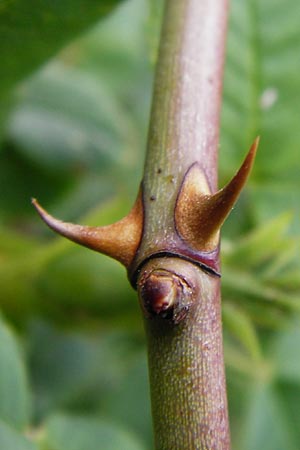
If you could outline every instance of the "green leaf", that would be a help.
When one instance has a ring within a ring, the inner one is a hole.
[[[228,299],[233,299],[233,298],[242,303],[246,300],[264,301],[275,306],[281,306],[288,311],[294,311],[299,313],[300,309],[300,304],[298,295],[289,293],[272,286],[263,283],[256,274],[252,274],[245,271],[241,271],[227,267],[228,268],[224,268],[224,276],[222,285],[224,294]]]
[[[262,137],[254,167],[247,185],[236,207],[224,227],[223,264],[223,300],[236,303],[239,308],[244,308],[252,319],[261,326],[274,328],[285,325],[286,312],[299,314],[299,236],[300,222],[299,191],[299,150],[300,144],[298,99],[300,90],[300,80],[297,74],[300,70],[300,61],[297,56],[300,46],[298,27],[300,8],[296,0],[269,0],[258,2],[233,0],[231,4],[224,83],[220,159],[220,186],[230,179],[257,134]]]
[[[267,220],[287,210],[295,211],[294,229],[299,230],[299,149],[300,141],[298,96],[300,91],[300,61],[298,56],[300,45],[300,36],[298,30],[300,7],[296,0],[266,0],[262,2],[248,1],[244,3],[234,0],[231,5],[224,86],[224,97],[222,119],[221,148],[221,179],[225,181],[232,176],[232,172],[238,165],[243,155],[257,134],[262,135],[256,163],[244,196],[246,200],[243,204],[239,204],[245,214],[255,223]]]
[[[18,433],[12,428],[2,421],[0,419],[0,448],[4,450],[36,450],[38,449],[36,445]]]
[[[122,380],[111,393],[105,396],[101,410],[109,417],[120,423],[124,424],[128,428],[134,430],[148,444],[148,448],[153,448],[153,442],[152,427],[149,382],[146,352],[145,350],[136,354],[132,361],[132,363]],[[136,395],[137,391],[140,394]]]
[[[123,382],[123,378],[131,366],[136,353],[140,346],[133,330],[129,332],[115,330],[98,332],[64,332],[44,323],[39,322],[31,325],[29,337],[31,351],[30,356],[31,375],[33,382],[33,388],[35,413],[39,420],[43,419],[52,412],[62,408],[74,408],[78,411],[84,412],[97,410],[101,407],[104,397],[110,396]]]
[[[299,431],[300,411],[300,385],[299,350],[300,341],[299,326],[299,319],[290,323],[278,333],[264,340],[264,359],[257,364],[250,366],[244,365],[245,371],[241,371],[238,365],[231,365],[231,380],[229,380],[229,405],[232,404],[232,424],[233,450],[255,450],[259,449],[278,450],[298,450],[300,435]]]
[[[67,43],[97,21],[117,4],[117,0],[105,0],[100,2],[77,0],[56,2],[49,0],[45,1],[37,0],[25,1],[15,0],[2,3],[0,13],[0,36],[1,72],[1,96],[17,82],[27,76],[40,65],[51,57]]]
[[[244,423],[241,427],[240,437],[235,445],[236,450],[256,450],[260,449],[269,450],[296,450],[299,448],[292,428],[289,422],[288,417],[282,407],[280,398],[277,394],[275,389],[266,384],[257,383],[248,397],[248,410],[245,415],[245,419]]]
[[[300,385],[298,382],[297,384],[283,381],[282,383],[281,381],[277,383],[277,389],[280,396],[280,405],[283,409],[285,414],[288,419],[290,427],[292,430],[292,432],[295,436],[296,442],[299,443],[300,441],[300,431],[299,427],[300,413]]]
[[[27,382],[24,364],[17,343],[16,339],[12,332],[6,323],[0,317],[0,359],[1,363],[0,378],[0,419],[5,421],[16,428],[22,428],[28,424],[30,412],[30,400],[29,387]],[[0,448],[7,448],[5,447],[0,445]]]
[[[289,290],[298,292],[300,288],[300,284],[299,271],[300,261],[297,259],[295,263],[291,266],[290,266],[280,274],[277,274],[277,279],[273,281],[280,287]],[[298,256],[299,254],[300,253],[298,249]],[[299,250],[299,245],[297,247]]]
[[[30,238],[29,236],[25,236],[0,226],[0,260],[6,260],[12,258],[10,257],[16,258],[21,257],[26,253],[31,252],[34,250],[38,250],[39,246],[34,238]]]
[[[48,421],[46,427],[45,449],[58,450],[140,450],[144,450],[145,448],[135,435],[129,431],[115,424],[108,421],[93,417],[81,417],[62,415],[63,414],[52,417]]]
[[[245,236],[230,245],[225,245],[222,258],[225,264],[231,264],[239,267],[243,266],[249,270],[252,267],[259,267],[273,258],[274,259],[279,254],[295,247],[295,242],[289,237],[287,237],[287,231],[290,225],[292,218],[291,213],[285,213],[276,218],[263,223]]]
[[[224,303],[222,308],[224,325],[227,329],[233,336],[237,338],[239,342],[243,345],[253,359],[253,360],[257,360],[261,359],[261,351],[258,337],[255,329],[253,323],[247,314],[240,308],[239,309],[231,304],[227,303]]]
[[[274,340],[270,351],[273,363],[277,374],[280,379],[290,383],[298,383],[300,386],[300,360],[299,356],[300,340],[300,326],[299,321],[296,321],[294,325],[287,330],[278,333]]]
[[[126,142],[127,133],[131,126],[130,122],[113,95],[101,81],[96,76],[68,66],[56,61],[24,85],[21,100],[11,116],[8,128],[8,137],[28,158],[43,168],[51,171],[72,172],[78,167],[104,173],[110,163],[118,161],[123,142]]]
[[[65,211],[72,211],[73,216],[81,214],[110,195],[129,191],[134,199],[142,174],[142,149],[145,144],[151,81],[143,35],[147,14],[146,1],[139,0],[124,3],[82,38],[74,42],[49,64],[20,86],[15,95],[16,104],[8,121],[6,139],[10,144],[3,149],[0,164],[0,207],[6,222],[23,219],[20,213],[29,215],[31,210],[28,200],[32,195]],[[18,183],[9,183],[14,176],[18,179]]]
[[[137,297],[126,276],[126,272],[123,266],[119,263],[102,255],[89,252],[85,249],[74,248],[70,245],[67,252],[46,265],[36,282],[36,287],[43,296],[45,302],[44,306],[48,305],[49,311],[60,310],[60,319],[63,320],[64,316],[63,305],[69,305],[75,318],[82,310],[91,316],[96,315],[100,320],[107,321],[120,319],[124,326],[129,318],[128,327],[131,323],[135,323],[139,313]],[[67,312],[66,321],[71,313]],[[56,303],[51,305],[54,298]]]

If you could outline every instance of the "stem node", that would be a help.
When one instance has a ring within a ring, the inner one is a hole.
[[[170,320],[172,323],[177,324],[185,318],[193,302],[193,291],[191,286],[185,278],[169,269],[154,267],[154,269],[149,270],[143,270],[143,274],[140,279],[138,284],[139,296],[145,315],[151,319],[157,316],[164,319]],[[155,264],[160,263],[157,260]]]

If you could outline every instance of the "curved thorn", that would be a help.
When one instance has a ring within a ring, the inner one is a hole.
[[[179,233],[190,245],[199,250],[206,251],[212,251],[218,245],[220,228],[229,214],[237,200],[250,174],[254,161],[259,141],[259,137],[257,137],[251,147],[239,170],[227,185],[214,194],[210,194],[203,190],[203,181],[197,181],[197,177],[203,178],[203,174],[200,169],[195,166],[191,175],[187,174],[187,178],[183,185],[182,191],[178,198],[175,215],[176,227]]]
[[[110,256],[119,261],[127,267],[129,266],[134,256],[140,241],[142,233],[143,218],[142,197],[140,192],[136,201],[132,209],[128,215],[121,220],[111,225],[99,227],[84,226],[61,221],[52,216],[40,205],[36,199],[32,199],[32,203],[42,219],[52,230],[69,239],[72,241],[96,251]]]
[[[254,163],[255,158],[259,142],[259,137],[257,137],[251,147],[240,168],[228,184],[213,195],[209,197],[207,206],[210,212],[210,223],[215,224],[215,228],[220,228],[231,211],[247,181]]]

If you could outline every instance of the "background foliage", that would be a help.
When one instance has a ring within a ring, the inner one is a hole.
[[[0,302],[2,313],[0,323],[0,447],[9,450],[149,450],[152,446],[150,413],[144,336],[135,293],[129,288],[123,268],[110,259],[73,245],[51,234],[38,219],[29,202],[30,195],[36,196],[49,211],[61,218],[89,224],[106,224],[121,217],[131,206],[141,178],[151,94],[151,85],[161,2],[142,0],[112,1],[102,0],[97,7],[90,1],[30,2],[4,2],[0,10],[1,85],[0,208]],[[225,345],[233,450],[297,450],[300,445],[300,345],[299,208],[300,178],[299,148],[300,36],[299,32],[300,4],[292,0],[232,0],[224,88],[220,156],[220,184],[226,182],[239,165],[247,149],[257,134],[261,134],[261,146],[249,185],[227,223],[223,233],[223,308]]]

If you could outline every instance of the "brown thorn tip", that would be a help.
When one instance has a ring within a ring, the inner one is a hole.
[[[249,176],[254,163],[255,158],[259,142],[259,137],[257,137],[253,143],[240,168],[228,184],[213,195],[209,196],[207,200],[207,209],[211,218],[207,218],[207,224],[211,227],[211,231],[216,233],[220,229],[236,202]]]
[[[247,167],[245,168],[247,173],[246,175],[248,176],[253,165],[256,155],[260,139],[260,136],[257,136],[250,148],[250,149],[242,165],[240,170],[237,172],[239,173],[242,168],[246,165]]]
[[[258,136],[251,146],[240,168],[228,184],[226,185],[210,198],[222,198],[223,202],[227,202],[232,208],[237,199],[249,176],[254,163],[255,158],[260,138]],[[231,211],[229,209],[228,213]]]
[[[182,237],[191,247],[201,251],[212,251],[217,247],[219,239],[219,233],[220,229],[236,202],[248,178],[253,165],[259,141],[258,136],[253,143],[240,168],[226,186],[215,193],[211,194],[204,189],[203,174],[201,168],[197,165],[192,166],[187,174],[181,191],[178,197],[175,214],[176,227],[179,233]]]
[[[53,231],[57,232],[62,235],[71,239],[70,234],[72,224],[67,223],[57,219],[48,213],[39,203],[36,198],[31,198],[31,202],[42,219]],[[79,227],[78,225],[74,225],[74,227]]]
[[[42,218],[44,221],[45,217],[49,216],[49,215],[39,203],[36,198],[31,198],[31,202],[33,206],[34,206],[36,210]]]

